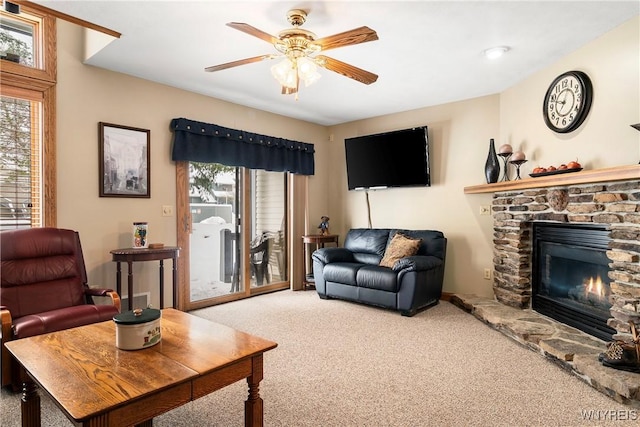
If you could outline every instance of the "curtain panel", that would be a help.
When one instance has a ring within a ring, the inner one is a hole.
[[[172,152],[172,161],[188,161],[223,164],[229,166],[239,166],[254,169],[282,172],[289,172],[302,175],[314,175],[314,145],[280,138],[262,135],[182,118],[176,118],[171,121],[171,127],[174,133],[174,138]]]

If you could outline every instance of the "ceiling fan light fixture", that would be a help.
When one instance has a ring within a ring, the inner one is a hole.
[[[298,87],[298,76],[295,69],[293,68],[288,71],[284,82],[283,85],[289,88],[293,89],[297,89]]]
[[[272,75],[281,85],[285,87],[294,88],[297,86],[296,81],[296,75],[295,68],[293,63],[290,59],[286,58],[284,60],[278,63],[271,67],[271,71]]]
[[[272,75],[282,87],[297,90],[299,81],[302,80],[307,87],[317,81],[321,76],[317,70],[317,66],[311,59],[304,57],[299,58],[287,58],[271,67],[271,71]]]
[[[485,50],[483,53],[486,58],[491,59],[496,59],[502,56],[511,49],[507,46],[496,46],[498,47],[493,47]]]
[[[321,78],[321,74],[319,74],[317,70],[317,65],[313,61],[306,57],[302,57],[297,59],[297,65],[298,75],[300,79],[304,81],[306,88]]]

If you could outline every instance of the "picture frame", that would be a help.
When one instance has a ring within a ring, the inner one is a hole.
[[[102,122],[99,122],[99,197],[150,198],[150,130]]]

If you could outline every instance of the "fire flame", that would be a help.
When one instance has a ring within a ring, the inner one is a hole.
[[[604,286],[600,277],[594,280],[594,278],[590,276],[588,283],[585,284],[587,294],[594,294],[602,298],[606,296],[605,286]]]

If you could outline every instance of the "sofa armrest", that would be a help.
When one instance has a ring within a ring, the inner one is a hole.
[[[410,271],[425,271],[433,269],[442,266],[443,262],[440,258],[433,256],[416,255],[414,256],[406,257],[399,260],[394,264],[393,269],[395,271],[399,271],[403,270]]]
[[[326,264],[336,262],[353,262],[354,258],[353,256],[353,252],[345,248],[339,247],[331,247],[327,248],[321,248],[314,251],[312,255],[312,259],[320,262]]]

